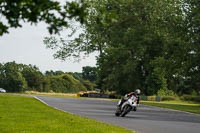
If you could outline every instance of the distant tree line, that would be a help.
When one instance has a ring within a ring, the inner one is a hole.
[[[18,64],[14,62],[7,62],[9,63],[1,64],[0,62],[0,88],[3,88],[7,90],[7,92],[20,92],[29,91],[50,92],[50,91],[57,92],[67,93],[76,92],[90,90],[94,89],[96,85],[95,86],[94,80],[90,80],[90,74],[85,77],[84,70],[83,73],[74,72],[74,73],[70,72],[54,71],[47,71],[43,74],[38,68],[38,67],[32,65]],[[91,68],[88,65],[87,68]]]

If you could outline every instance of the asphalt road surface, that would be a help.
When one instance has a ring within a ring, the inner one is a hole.
[[[137,112],[131,112],[125,117],[117,117],[114,115],[116,107],[117,102],[116,101],[112,101],[95,99],[87,99],[65,98],[43,97],[36,97],[39,99],[50,106],[70,113],[76,114],[90,118],[96,119],[96,120],[108,123],[132,130],[141,133],[200,133],[200,115],[195,115],[193,114],[170,110],[161,108],[142,105],[138,108]]]

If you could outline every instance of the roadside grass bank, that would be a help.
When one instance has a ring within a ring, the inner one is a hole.
[[[200,103],[185,101],[163,101],[159,102],[153,101],[141,101],[141,104],[153,106],[165,108],[177,110],[182,111],[189,112],[197,114],[200,114]]]
[[[47,106],[42,103],[39,101],[31,97],[15,96],[8,94],[0,94],[0,131],[3,133],[131,133],[132,131],[108,124],[96,121],[97,120],[90,119],[67,113],[63,112]]]

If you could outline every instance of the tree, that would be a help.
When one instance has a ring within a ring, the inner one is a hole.
[[[185,75],[185,81],[187,82],[181,83],[186,86],[182,88],[185,93],[191,94],[193,88],[196,92],[200,93],[200,53],[200,44],[199,46],[200,38],[200,18],[199,20],[200,14],[200,4],[198,0],[192,0],[194,1],[188,0],[183,1],[186,3],[187,3],[187,8],[184,10],[187,15],[186,18],[188,19],[186,19],[188,31],[188,42],[190,51],[188,53],[187,60],[190,60],[186,63],[185,64],[185,69],[187,73]]]
[[[45,75],[53,76],[53,75],[57,76],[55,75],[60,75],[64,74],[64,72],[60,70],[59,71],[55,71],[55,72],[52,70],[48,71],[47,72],[46,70]]]
[[[95,82],[97,78],[97,71],[96,67],[86,66],[82,68],[82,76],[84,80],[88,80],[92,82]]]
[[[4,83],[3,87],[9,92],[22,92],[26,90],[27,88],[27,83],[25,79],[22,74],[21,74],[19,70],[19,66],[14,62],[9,62],[5,64],[4,65],[4,69],[3,73],[4,77]]]
[[[83,3],[88,6],[85,10],[86,14],[87,14],[84,19],[85,19],[85,23],[82,24],[77,27],[71,26],[72,32],[72,33],[67,34],[67,38],[59,37],[59,38],[54,36],[46,37],[44,39],[44,43],[46,46],[48,48],[56,50],[55,55],[54,53],[54,58],[59,58],[57,59],[65,60],[70,58],[73,57],[74,59],[79,61],[81,57],[81,55],[87,55],[94,52],[94,51],[98,51],[101,55],[103,53],[104,49],[106,46],[106,40],[108,40],[108,34],[106,31],[107,27],[99,20],[104,20],[103,15],[103,11],[102,7],[106,0],[84,0]],[[69,39],[75,34],[77,30],[77,28],[79,33],[81,28],[82,30],[78,37],[73,38],[75,39]],[[108,19],[109,15],[107,15]],[[111,16],[115,14],[110,15]]]
[[[4,83],[5,76],[4,73],[4,65],[0,63],[0,88],[3,88],[4,86],[5,81]]]
[[[60,3],[55,1],[49,0],[11,0],[13,1],[7,0],[1,0],[0,3],[0,14],[6,21],[7,22],[1,21],[0,22],[0,36],[4,34],[4,33],[8,33],[8,28],[14,28],[21,27],[23,26],[19,23],[22,21],[36,24],[41,21],[45,22],[49,25],[48,29],[50,33],[57,33],[64,27],[68,27],[68,20],[66,19],[70,19],[75,18],[73,19],[80,21],[82,24],[86,15],[85,12],[86,5],[83,4],[82,0],[78,2],[72,1],[74,2],[67,2],[63,5],[60,5]]]
[[[110,1],[105,4],[104,8],[109,10],[107,14],[115,12],[115,21],[109,21],[109,19],[104,21],[105,26],[107,30],[106,31],[110,38],[105,43],[110,47],[107,47],[102,56],[99,57],[100,74],[100,84],[107,85],[107,86],[103,88],[112,88],[117,90],[121,93],[124,93],[128,91],[133,90],[133,88],[141,88],[145,93],[150,95],[156,93],[158,89],[163,87],[167,87],[167,76],[170,75],[174,75],[171,73],[167,73],[168,75],[163,75],[162,77],[156,77],[161,75],[152,74],[159,69],[154,67],[151,63],[156,57],[163,56],[168,62],[171,52],[165,56],[164,53],[170,52],[168,48],[176,43],[181,44],[179,48],[183,46],[178,39],[182,38],[184,40],[181,34],[185,28],[184,27],[184,18],[181,9],[181,3],[176,0],[176,7],[174,1],[133,1],[125,1],[119,0],[117,1]],[[160,82],[163,84],[162,85],[157,83]],[[155,79],[160,80],[160,81],[155,81]],[[172,65],[171,68],[175,69]],[[162,73],[165,74],[166,72]]]
[[[60,41],[55,38],[49,38],[45,40],[48,47],[54,49],[58,48],[55,56],[56,58],[65,59],[74,55],[74,57],[79,57],[79,53],[83,52],[87,54],[97,50],[101,52],[97,59],[98,77],[98,86],[104,90],[115,90],[119,93],[123,94],[136,88],[140,88],[145,94],[150,95],[156,94],[158,90],[164,90],[168,89],[180,94],[192,89],[199,90],[199,50],[199,16],[199,4],[197,0],[193,1],[187,0],[182,1],[180,0],[155,0],[151,1],[147,0],[108,0],[86,0],[85,2],[89,7],[87,11],[86,23],[82,26],[85,32],[78,37],[71,41],[66,41],[62,38]]]
[[[20,66],[21,72],[24,78],[26,79],[29,89],[32,90],[42,91],[43,87],[43,83],[42,85],[44,78],[44,76],[43,75],[36,66],[28,65],[24,65],[20,64]]]

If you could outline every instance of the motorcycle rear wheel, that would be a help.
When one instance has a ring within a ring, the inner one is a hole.
[[[120,116],[120,113],[116,112],[115,115],[116,116]]]
[[[115,116],[120,116],[121,113],[120,108],[121,107],[117,107],[117,109],[115,113]]]

